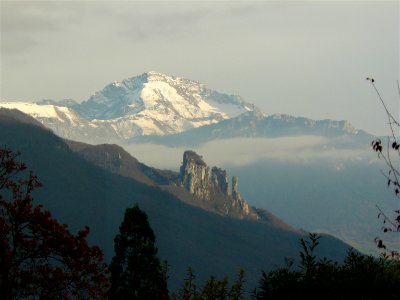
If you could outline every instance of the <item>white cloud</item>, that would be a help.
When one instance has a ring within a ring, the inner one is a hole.
[[[353,160],[370,160],[374,158],[374,154],[367,147],[363,148],[346,148],[336,140],[322,137],[312,136],[299,136],[295,137],[269,138],[237,138],[210,142],[196,148],[189,149],[181,147],[174,148],[153,144],[137,144],[123,147],[140,161],[151,166],[161,168],[178,170],[182,161],[183,152],[186,150],[193,150],[203,157],[206,163],[210,166],[216,166],[228,168],[230,166],[241,166],[253,164],[261,161],[268,160],[297,163],[334,162],[338,171],[342,170],[344,161]]]

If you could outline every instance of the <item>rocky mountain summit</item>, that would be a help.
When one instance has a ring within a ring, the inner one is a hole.
[[[149,142],[170,145],[193,146],[213,140],[241,137],[272,137],[302,135],[321,135],[330,137],[341,135],[359,136],[365,133],[355,129],[347,121],[315,120],[281,114],[267,115],[252,104],[245,101],[238,95],[229,95],[212,90],[198,82],[153,71],[109,84],[81,103],[68,99],[59,100],[45,99],[35,103],[21,102],[6,102],[2,99],[0,107],[19,110],[31,116],[62,138],[93,144],[113,143],[120,144]]]
[[[71,99],[56,101],[49,99],[42,100],[35,103],[19,102],[0,102],[0,107],[19,110],[33,117],[62,137],[78,141],[96,143],[108,143],[126,141],[138,136],[153,135],[169,135],[210,124],[218,123],[222,120],[235,117],[245,112],[257,109],[254,105],[246,102],[239,96],[220,93],[210,89],[198,82],[178,77],[171,76],[152,71],[120,81],[113,82],[91,96],[88,100],[78,103]]]
[[[244,112],[252,109],[252,105],[244,101],[240,96],[223,94],[207,88],[202,83],[153,71],[107,85],[104,89],[92,95],[87,101],[75,106],[76,111],[88,119],[107,120],[128,117],[135,125],[147,124],[146,129],[142,134],[165,134],[184,130],[188,128],[197,127],[207,124],[215,123],[221,120],[237,116]]]

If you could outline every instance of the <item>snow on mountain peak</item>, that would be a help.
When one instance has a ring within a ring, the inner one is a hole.
[[[244,112],[253,110],[252,106],[238,96],[223,94],[207,88],[201,83],[179,77],[170,76],[155,71],[151,71],[134,77],[112,83],[108,85],[75,108],[83,116],[91,120],[98,120],[109,121],[114,119],[123,120],[143,128],[142,135],[155,134],[169,134],[181,132],[188,129],[218,122],[223,119],[235,117]]]
[[[244,101],[240,96],[223,94],[207,88],[204,84],[183,78],[168,75],[153,71],[149,71],[140,75],[111,83],[92,95],[89,99],[79,104],[70,99],[63,102],[58,102],[51,100],[44,100],[34,104],[21,104],[16,108],[33,116],[60,135],[69,138],[76,138],[72,132],[78,130],[84,137],[85,141],[91,135],[115,137],[124,140],[128,140],[136,136],[147,135],[165,135],[178,133],[205,125],[214,124],[226,119],[235,117],[245,112],[257,110],[254,106]],[[68,128],[63,125],[68,119],[70,125],[76,128]]]

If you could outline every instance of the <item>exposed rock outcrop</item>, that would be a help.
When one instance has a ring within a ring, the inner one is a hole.
[[[238,188],[238,179],[236,176],[232,177],[232,188],[230,191],[226,170],[216,167],[212,167],[211,171],[201,156],[192,151],[185,151],[183,155],[183,162],[180,169],[179,180],[179,184],[188,192],[196,196],[201,200],[211,202],[213,207],[219,212],[228,215],[238,216],[242,218],[246,216],[254,217],[258,219],[257,215],[240,195]]]
[[[227,196],[229,196],[229,187],[226,170],[223,170],[214,166],[211,171],[212,183],[216,189],[217,188],[220,189],[223,194]]]
[[[188,191],[201,199],[206,200],[210,200],[210,172],[209,168],[202,159],[203,158],[192,151],[185,151],[183,157],[183,163],[180,169],[180,177],[179,175],[181,185]]]
[[[243,199],[242,199],[238,190],[238,178],[237,176],[233,176],[232,179],[232,196],[233,202],[232,204],[233,206],[238,208],[246,214],[249,214],[250,212],[250,208],[247,202]]]
[[[233,176],[232,179],[232,196],[236,201],[236,199],[240,199],[240,193],[238,191],[238,178],[237,176]]]

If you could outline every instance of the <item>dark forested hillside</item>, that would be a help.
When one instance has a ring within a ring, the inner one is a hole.
[[[41,127],[21,122],[11,116],[5,120],[0,118],[0,144],[21,152],[21,158],[38,177],[44,186],[35,192],[36,201],[45,205],[61,223],[67,223],[73,231],[88,225],[91,230],[88,240],[104,249],[108,261],[113,254],[113,239],[127,207],[132,207],[135,202],[148,214],[150,223],[154,230],[161,260],[167,259],[170,266],[170,277],[171,291],[180,285],[185,275],[186,268],[190,266],[195,270],[199,281],[205,280],[210,275],[221,276],[226,274],[233,278],[238,272],[240,267],[244,268],[247,274],[246,281],[250,288],[254,288],[263,268],[267,270],[282,264],[285,257],[296,257],[299,249],[299,238],[304,236],[300,231],[296,232],[280,227],[247,220],[240,220],[211,213],[184,203],[171,194],[153,185],[149,185],[134,179],[111,173],[97,166],[70,150],[65,141]],[[332,237],[324,237],[321,242],[320,253],[336,260],[341,260],[348,249],[347,245]]]

